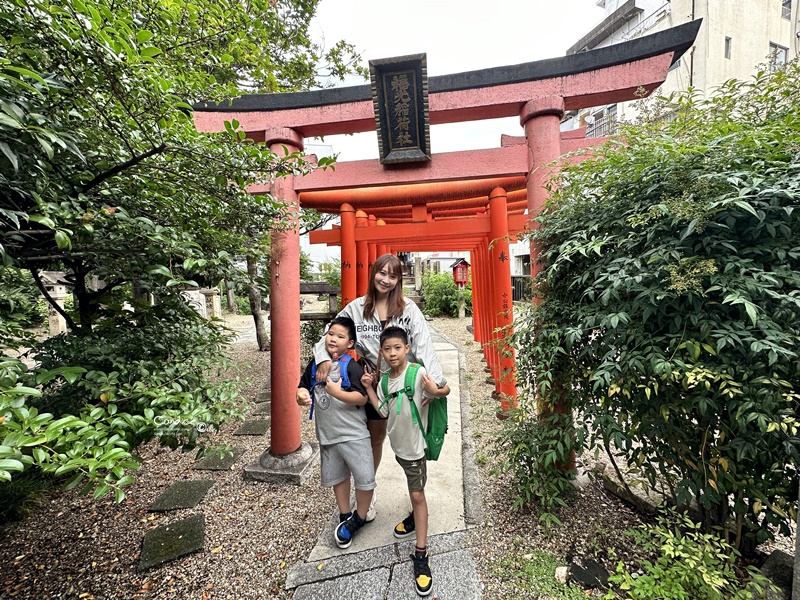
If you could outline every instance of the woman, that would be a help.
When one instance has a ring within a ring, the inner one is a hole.
[[[410,346],[409,361],[422,363],[429,374],[424,381],[424,390],[429,397],[441,396],[440,388],[447,384],[435,353],[427,322],[414,302],[404,297],[402,287],[402,266],[400,260],[392,254],[384,254],[377,258],[370,271],[367,293],[348,304],[338,315],[350,317],[356,323],[357,337],[355,350],[371,367],[378,364],[380,332],[388,325],[400,326],[407,332]],[[374,467],[376,472],[381,461],[383,445],[386,435],[386,422],[368,402],[365,408],[368,420]],[[324,338],[315,347],[314,354],[317,361],[317,381],[325,381],[331,364]],[[368,522],[375,518],[374,495],[367,518]],[[381,365],[381,371],[388,371],[388,365]]]

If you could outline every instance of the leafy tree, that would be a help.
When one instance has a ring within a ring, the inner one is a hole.
[[[565,425],[564,419],[579,429],[563,435],[535,434],[544,443],[528,454],[550,464],[567,461],[571,450],[602,444],[611,456],[620,456],[652,487],[662,487],[680,507],[696,500],[705,530],[722,532],[746,555],[777,530],[786,535],[796,510],[800,440],[797,416],[800,409],[800,223],[796,210],[800,193],[800,69],[795,63],[776,73],[760,73],[752,82],[728,82],[708,101],[689,94],[665,99],[674,118],[670,122],[625,128],[622,137],[597,151],[593,158],[564,170],[531,238],[541,247],[544,269],[535,286],[542,303],[516,325],[519,378],[533,384],[545,406],[567,408],[567,416],[554,413],[536,426],[549,431]],[[582,416],[579,421],[568,421],[570,408]]]
[[[458,316],[458,307],[460,302],[464,302],[467,316],[472,313],[471,277],[466,288],[459,289],[450,272],[437,273],[429,270],[422,274],[422,287],[421,294],[425,303],[424,313],[431,316],[447,316],[454,317]]]
[[[280,224],[285,206],[270,195],[250,196],[245,187],[290,173],[301,175],[313,167],[294,155],[280,157],[249,141],[234,120],[222,134],[199,134],[193,125],[192,106],[199,101],[222,101],[240,94],[243,88],[261,92],[305,89],[354,69],[358,56],[342,41],[326,51],[309,41],[308,25],[318,3],[314,0],[189,1],[168,3],[144,0],[120,3],[109,0],[0,0],[0,269],[28,269],[44,294],[38,272],[44,269],[63,269],[74,285],[75,315],[64,313],[72,335],[50,342],[39,351],[43,366],[30,370],[17,357],[0,360],[0,482],[31,465],[56,475],[71,474],[70,486],[84,483],[99,498],[113,489],[119,500],[124,495],[120,487],[132,480],[125,472],[136,467],[130,451],[139,441],[158,434],[171,445],[195,443],[198,429],[187,427],[164,431],[163,419],[215,425],[237,415],[236,384],[210,382],[228,364],[221,355],[226,336],[210,323],[199,321],[179,299],[178,288],[185,284],[207,285],[243,279],[233,263],[236,254],[264,257],[263,233]],[[0,335],[21,340],[20,319],[7,312],[0,321]]]

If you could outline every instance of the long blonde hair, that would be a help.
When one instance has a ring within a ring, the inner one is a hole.
[[[387,320],[401,316],[405,308],[405,301],[403,293],[403,280],[402,265],[399,259],[393,254],[383,254],[376,259],[370,271],[368,286],[366,294],[363,315],[365,319],[371,319],[374,313],[377,296],[375,285],[375,277],[385,266],[391,274],[396,275],[398,279],[397,284],[389,293],[387,299]]]

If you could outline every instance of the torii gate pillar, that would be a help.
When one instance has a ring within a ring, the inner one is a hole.
[[[496,188],[489,195],[492,242],[490,256],[494,282],[494,303],[493,310],[496,314],[497,326],[501,330],[497,336],[499,358],[496,378],[496,388],[500,395],[502,413],[506,414],[510,408],[517,408],[517,402],[514,352],[507,340],[513,333],[513,315],[509,244],[509,233],[507,211],[507,194],[502,188]]]
[[[528,150],[528,179],[527,184],[529,220],[533,221],[542,209],[548,197],[547,191],[543,186],[551,174],[549,165],[561,155],[560,121],[564,114],[564,98],[557,96],[551,96],[530,101],[523,108],[520,114],[520,120],[525,130]],[[552,406],[539,405],[540,413],[544,415],[551,413],[567,413],[568,409],[559,400]],[[535,278],[542,268],[538,263],[538,247],[531,245],[531,279]],[[562,467],[566,470],[575,468],[574,451],[568,462]],[[531,226],[536,227],[532,221]]]
[[[263,452],[258,461],[245,467],[245,477],[269,482],[301,484],[310,476],[319,448],[301,441],[300,410],[294,398],[300,371],[300,350],[296,340],[300,339],[300,286],[298,265],[300,256],[299,225],[299,199],[294,190],[294,177],[290,175],[276,181],[272,186],[272,194],[290,206],[286,216],[288,228],[272,232],[271,251],[270,325],[271,331],[271,403],[270,446]],[[265,142],[273,153],[282,155],[284,145],[290,154],[303,149],[303,137],[290,128],[275,128],[265,131]]]

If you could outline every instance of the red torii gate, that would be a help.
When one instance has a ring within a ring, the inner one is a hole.
[[[434,154],[430,162],[385,167],[377,160],[340,162],[334,170],[318,170],[303,178],[286,177],[267,187],[250,189],[251,193],[271,193],[294,207],[289,224],[297,224],[297,208],[301,205],[341,214],[341,228],[317,234],[312,240],[342,245],[342,302],[353,300],[366,283],[357,266],[360,253],[363,272],[376,255],[388,251],[417,251],[456,248],[474,253],[475,338],[485,345],[498,325],[510,324],[511,310],[505,311],[493,292],[511,282],[506,261],[499,260],[505,236],[522,230],[541,209],[548,196],[543,184],[551,174],[546,167],[566,153],[594,143],[559,130],[564,111],[633,100],[642,90],[648,94],[662,83],[669,69],[693,43],[701,21],[695,21],[648,36],[579,54],[511,66],[429,78],[429,112],[431,125],[519,115],[525,138],[503,137],[501,148]],[[265,143],[275,153],[302,151],[304,138],[374,130],[375,122],[370,85],[307,92],[243,96],[226,105],[196,104],[194,118],[198,131],[223,131],[225,121],[237,120],[253,141]],[[297,228],[273,234],[271,297],[272,358],[271,363],[271,446],[248,474],[259,479],[274,479],[272,471],[293,470],[312,454],[300,436],[300,413],[293,397],[300,371],[299,236]],[[499,356],[486,355],[494,375],[508,369]],[[532,278],[537,275],[536,248],[531,249]]]

